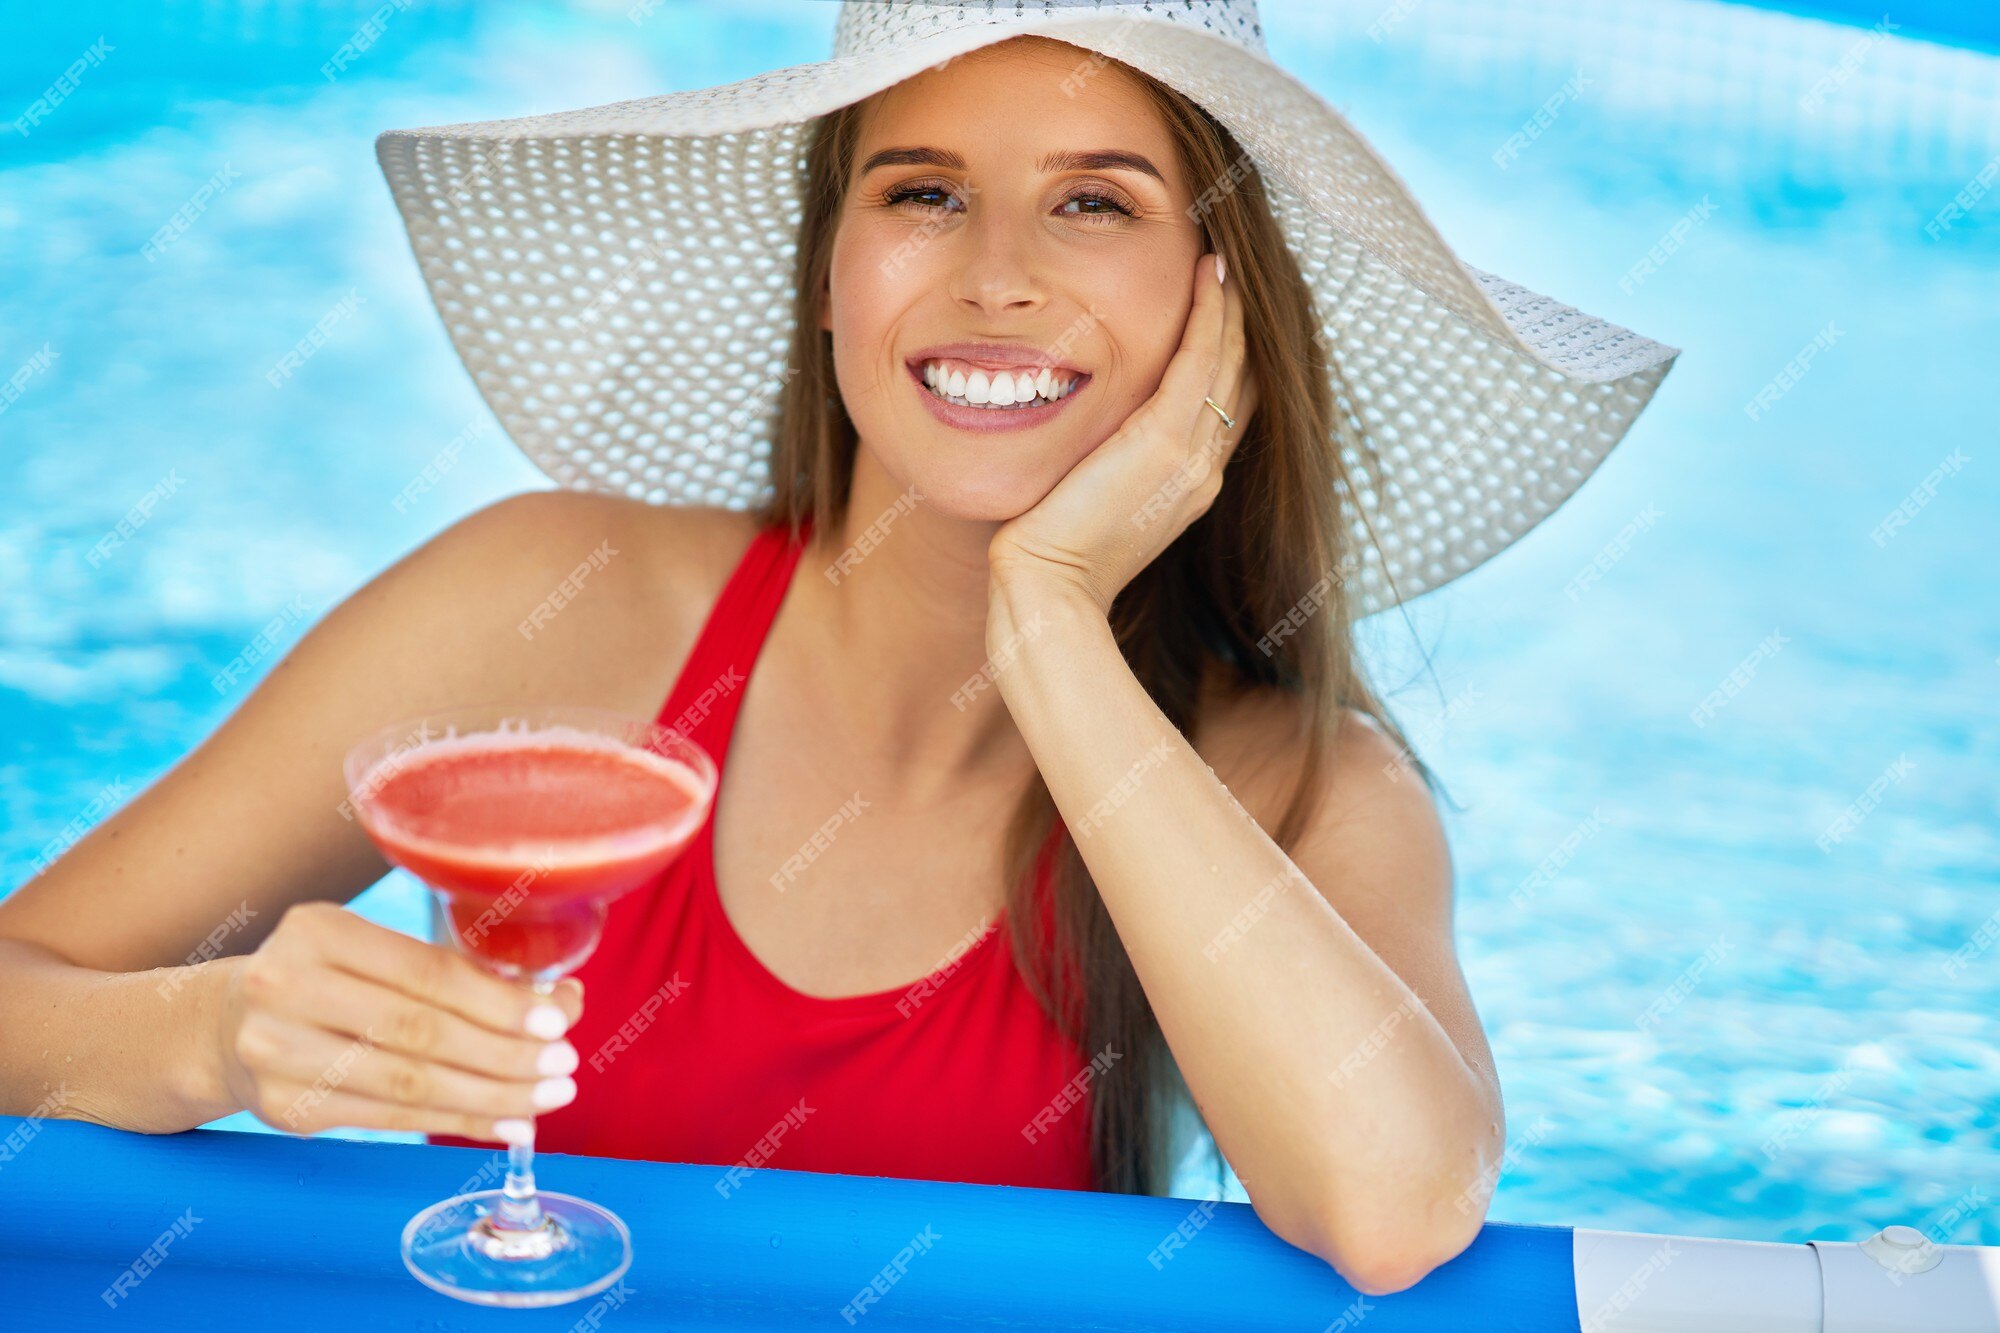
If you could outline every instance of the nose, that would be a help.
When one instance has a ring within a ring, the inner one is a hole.
[[[960,262],[950,279],[950,294],[963,308],[987,316],[1029,314],[1041,308],[1047,299],[1029,256],[1029,239],[1016,227],[988,212],[987,216],[971,218],[963,233],[966,245]]]

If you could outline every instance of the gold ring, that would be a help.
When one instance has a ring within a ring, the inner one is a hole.
[[[1226,429],[1233,429],[1236,424],[1235,420],[1218,404],[1210,397],[1204,396],[1204,403],[1216,412],[1223,422]]]

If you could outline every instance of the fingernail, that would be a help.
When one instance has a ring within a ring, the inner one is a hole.
[[[493,1134],[495,1138],[511,1145],[524,1145],[532,1142],[534,1131],[532,1122],[524,1119],[504,1119],[493,1122]]]
[[[537,1072],[544,1075],[566,1075],[574,1073],[579,1065],[579,1056],[574,1046],[566,1041],[560,1041],[544,1047],[537,1057]]]
[[[532,1095],[532,1103],[537,1109],[546,1110],[565,1105],[576,1097],[577,1085],[572,1078],[562,1077],[543,1079],[535,1085]]]
[[[526,1017],[525,1026],[528,1034],[547,1040],[553,1040],[563,1036],[568,1026],[568,1020],[564,1011],[553,1005],[542,1004],[531,1008]]]
[[[1219,284],[1224,283],[1226,276],[1226,259],[1218,250],[1215,257],[1216,276]]]

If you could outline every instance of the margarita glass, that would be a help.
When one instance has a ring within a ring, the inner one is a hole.
[[[719,775],[710,755],[682,735],[645,719],[594,708],[544,705],[467,707],[440,711],[385,727],[353,744],[343,769],[357,819],[387,859],[418,877],[435,892],[456,944],[494,974],[546,996],[596,948],[613,898],[658,878],[692,840],[712,805]],[[517,1307],[561,1304],[603,1291],[625,1273],[631,1258],[629,1233],[617,1215],[578,1197],[535,1191],[532,1139],[511,1146],[505,1187],[458,1195],[419,1212],[403,1230],[402,1253],[409,1270],[429,1287],[470,1303]]]

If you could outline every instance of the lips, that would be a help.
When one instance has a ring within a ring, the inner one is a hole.
[[[1021,430],[1049,422],[1090,384],[1090,376],[1079,370],[1068,383],[1068,390],[1056,398],[1044,398],[1036,393],[1029,403],[1009,406],[977,406],[971,402],[955,402],[924,381],[924,369],[929,362],[919,360],[909,365],[910,382],[932,415],[948,426],[981,433],[997,430]]]

